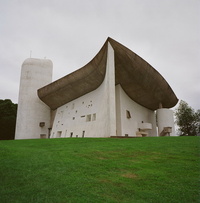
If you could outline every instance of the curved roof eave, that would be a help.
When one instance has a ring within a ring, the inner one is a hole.
[[[39,98],[53,110],[77,98],[94,90],[100,86],[104,79],[106,70],[107,47],[107,40],[97,55],[87,64],[81,68],[72,73],[61,78],[39,89],[38,90],[38,94]]]
[[[102,82],[103,82],[106,70],[107,46],[109,41],[114,50],[115,56],[115,81],[116,85],[120,84],[128,96],[136,102],[141,105],[149,109],[155,110],[158,109],[159,103],[162,103],[163,108],[170,108],[176,105],[178,99],[169,85],[161,75],[150,65],[144,60],[133,52],[121,44],[110,38],[108,38],[99,52],[89,63],[80,69],[38,90],[38,95],[41,100],[48,105],[51,109],[55,109],[81,96],[94,90],[99,87]]]
[[[116,84],[120,84],[126,93],[132,99],[139,104],[149,109],[154,110],[158,109],[160,102],[164,108],[171,108],[177,104],[178,100],[172,89],[166,81],[152,66],[139,56],[126,47],[116,41],[112,39],[108,39],[115,51],[115,80]]]

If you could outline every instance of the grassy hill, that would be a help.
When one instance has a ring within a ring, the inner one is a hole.
[[[101,202],[138,202],[142,203],[157,202],[159,203],[168,202],[186,203],[199,201],[199,190],[200,167],[199,163],[200,141],[199,137],[156,137],[152,138],[120,139],[103,138],[101,139],[93,138],[73,138],[34,140],[26,140],[0,141],[0,203],[61,203],[70,202],[74,203],[85,202],[90,202],[94,203]]]

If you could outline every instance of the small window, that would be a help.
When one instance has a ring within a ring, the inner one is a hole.
[[[75,117],[73,117],[73,120],[75,120]]]
[[[131,117],[130,111],[126,110],[126,116],[129,120]]]
[[[81,118],[84,118],[85,116],[86,115],[82,115]]]
[[[70,135],[70,137],[73,137],[73,132],[71,132]]]
[[[92,121],[95,121],[96,119],[96,114],[97,113],[93,114],[92,119]]]
[[[91,114],[89,114],[88,116],[87,114],[86,120],[87,122],[91,121]]]
[[[45,122],[40,122],[39,125],[40,127],[44,127],[45,126]]]

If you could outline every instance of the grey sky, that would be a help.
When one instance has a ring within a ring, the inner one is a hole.
[[[200,20],[199,16],[200,10],[200,0],[89,0],[0,0],[0,99],[4,99],[8,98],[17,104],[21,65],[26,58],[30,57],[30,50],[33,58],[47,58],[51,59],[54,65],[53,76],[53,80],[58,79],[88,63],[98,52],[107,38],[109,36],[126,46],[144,59],[154,67],[167,81],[172,88],[179,99],[185,101],[191,106],[196,109],[200,109]]]

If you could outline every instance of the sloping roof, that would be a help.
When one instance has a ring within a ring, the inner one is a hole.
[[[114,49],[115,59],[115,81],[116,85],[120,84],[128,96],[133,100],[139,104],[149,109],[154,110],[158,109],[160,103],[162,103],[163,108],[171,108],[177,104],[178,100],[172,89],[166,81],[153,67],[140,57],[136,54],[121,44],[114,40],[110,38],[108,38],[99,52],[90,62],[83,67],[76,71],[39,89],[38,91],[38,95],[41,100],[48,105],[51,109],[55,109],[81,96],[94,90],[100,86],[104,79],[106,70],[107,48],[109,42]]]

